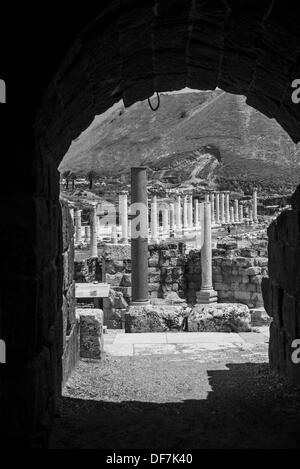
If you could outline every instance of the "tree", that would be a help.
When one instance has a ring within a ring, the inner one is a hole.
[[[75,187],[75,182],[77,177],[75,172],[74,174],[73,171],[70,176],[72,181],[72,188],[74,191]]]
[[[94,181],[98,176],[97,172],[93,170],[92,170],[88,172],[86,177],[89,183],[89,190],[91,190],[93,189],[93,185]]]
[[[69,182],[71,174],[71,172],[72,171],[68,170],[66,171],[62,174],[62,175],[65,180],[65,189],[68,190],[69,188]]]

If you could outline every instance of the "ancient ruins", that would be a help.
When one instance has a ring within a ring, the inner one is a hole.
[[[106,0],[64,9],[62,5],[3,3],[0,18],[2,36],[0,90],[3,169],[1,189],[0,377],[0,446],[11,449],[78,447],[87,448],[162,448],[250,448],[295,448],[299,446],[300,322],[300,188],[299,16],[285,1]],[[74,144],[81,159],[60,172],[61,164]],[[186,89],[200,94],[188,97]],[[95,183],[95,170],[102,177]]]

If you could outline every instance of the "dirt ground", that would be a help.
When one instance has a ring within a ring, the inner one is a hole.
[[[222,351],[206,353],[205,360],[192,358],[186,355],[150,355],[127,357],[107,357],[100,362],[81,361],[65,388],[61,402],[61,410],[56,422],[51,444],[52,448],[155,449],[238,448],[300,448],[300,393],[298,389],[288,384],[269,370],[267,354],[267,344],[258,344],[252,352]]]

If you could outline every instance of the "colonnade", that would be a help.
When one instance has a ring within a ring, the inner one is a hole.
[[[147,222],[148,238],[155,243],[172,237],[181,238],[194,233],[201,232],[204,218],[203,206],[191,194],[183,196],[179,195],[173,200],[158,199],[156,195],[147,201]],[[118,211],[119,215],[119,223],[113,223],[109,226],[100,223],[101,216],[98,212],[98,203],[92,204],[90,210],[90,224],[85,226],[82,222],[82,210],[77,208],[71,208],[70,212],[75,226],[75,243],[91,244],[91,256],[96,256],[97,250],[97,242],[104,239],[116,243],[128,243],[130,238],[130,218],[128,198],[128,192],[122,191],[119,195]],[[218,227],[225,225],[248,223],[257,223],[257,189],[254,187],[251,203],[247,207],[237,199],[231,200],[229,191],[211,191],[206,193],[204,197],[205,203],[209,203],[211,214],[210,222],[212,227]]]

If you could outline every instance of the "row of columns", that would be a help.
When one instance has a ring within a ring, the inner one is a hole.
[[[179,237],[186,230],[199,229],[202,224],[200,212],[200,206],[198,200],[193,201],[192,196],[184,196],[182,205],[181,196],[178,196],[176,202],[162,208],[162,234],[169,235],[176,231]],[[229,191],[223,192],[213,192],[205,194],[205,204],[209,203],[211,214],[211,224],[234,223],[239,223],[244,221],[244,207],[236,199],[233,206],[230,206]],[[82,227],[81,216],[82,210],[72,208],[70,211],[75,227],[75,243],[82,243],[82,228],[84,228],[84,241],[90,243],[92,257],[97,257],[98,223],[97,206],[96,202],[92,207],[90,218],[90,226]],[[122,242],[127,243],[130,236],[130,224],[128,221],[128,197],[127,192],[121,192],[119,196],[119,211]],[[150,226],[150,234],[152,242],[157,242],[159,238],[159,209],[157,197],[154,196],[151,203]],[[257,190],[254,188],[252,202],[252,209],[249,210],[249,218],[250,222],[257,222]],[[114,226],[111,233],[112,241],[118,243],[117,228],[118,227]],[[148,198],[145,203],[148,208]],[[145,226],[148,226],[148,214],[147,217],[147,222]],[[134,204],[134,197],[130,203]]]

